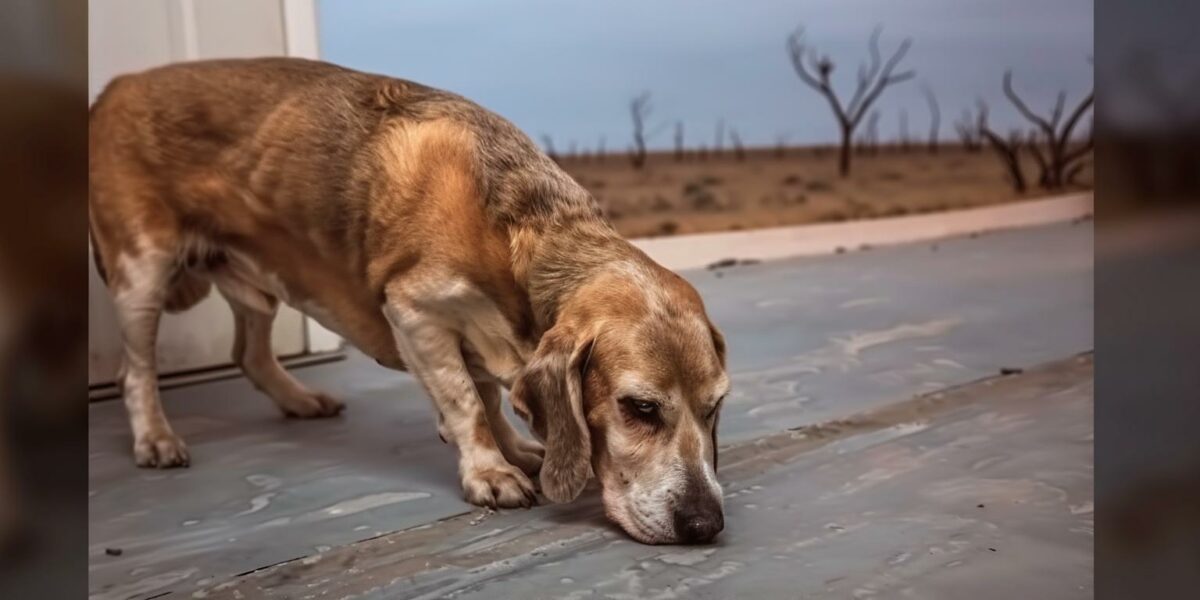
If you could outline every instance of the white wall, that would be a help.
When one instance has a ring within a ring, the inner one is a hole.
[[[318,57],[315,0],[89,0],[89,94],[93,99],[114,76],[172,62],[229,57],[278,56]],[[233,322],[229,309],[215,292],[210,297],[185,314],[165,316],[159,334],[158,354],[161,374],[228,365],[233,336]],[[89,385],[111,383],[120,361],[120,338],[109,297],[93,267],[89,280]],[[277,318],[272,342],[278,354],[288,355],[335,350],[341,346],[340,338],[286,306]]]

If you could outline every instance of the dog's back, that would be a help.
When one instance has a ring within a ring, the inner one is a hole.
[[[146,268],[119,263],[149,250],[163,258],[154,279],[163,294],[163,309],[182,311],[208,295],[212,284],[250,306],[262,306],[262,293],[302,308],[336,316],[339,333],[386,364],[399,365],[388,327],[378,309],[384,285],[417,263],[450,262],[495,294],[505,313],[516,323],[528,323],[528,306],[514,286],[508,255],[512,225],[600,217],[595,201],[508,122],[459,96],[404,80],[363,73],[315,61],[284,58],[211,61],[173,65],[115,79],[95,102],[90,115],[90,226],[98,265],[115,294]]]

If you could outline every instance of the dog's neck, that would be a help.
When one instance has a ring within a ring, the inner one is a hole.
[[[512,235],[513,269],[515,279],[527,292],[538,333],[546,331],[558,321],[561,309],[572,294],[599,275],[615,271],[634,262],[646,260],[645,255],[617,233],[605,219],[598,217],[545,222],[514,227]]]

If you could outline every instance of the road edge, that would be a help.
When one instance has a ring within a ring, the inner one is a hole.
[[[694,234],[659,238],[638,238],[630,241],[665,267],[674,270],[698,269],[726,259],[769,260],[801,256],[827,255],[864,246],[883,246],[937,239],[975,233],[1046,225],[1090,217],[1094,211],[1093,193],[1088,192],[1041,199],[944,212],[888,218],[770,228],[742,231]]]

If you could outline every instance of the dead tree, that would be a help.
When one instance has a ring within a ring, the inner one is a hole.
[[[1078,160],[1075,164],[1067,169],[1064,175],[1065,179],[1065,184],[1069,186],[1076,185],[1078,176],[1082,173],[1083,169],[1087,167],[1091,161],[1085,160]],[[1089,125],[1087,136],[1082,146],[1090,150],[1094,148],[1094,122]]]
[[[781,133],[776,136],[775,141],[775,147],[774,152],[776,159],[782,159],[786,156],[787,142],[790,137],[790,133]]]
[[[1012,85],[1012,70],[1007,70],[1004,75],[1003,84],[1004,93],[1021,115],[1035,125],[1038,139],[1031,140],[1029,146],[1042,171],[1039,177],[1039,185],[1048,190],[1060,189],[1068,184],[1068,173],[1078,174],[1081,169],[1078,164],[1095,145],[1090,135],[1086,141],[1071,148],[1072,136],[1075,128],[1094,103],[1094,92],[1089,92],[1063,121],[1066,103],[1066,92],[1060,92],[1048,118],[1034,113],[1015,91]]]
[[[740,162],[745,160],[746,156],[744,147],[741,139],[736,129],[731,127],[729,131],[730,140],[732,145],[736,160]]]
[[[963,113],[959,120],[955,122],[954,126],[961,144],[965,151],[973,153],[981,150],[983,139],[978,126],[978,117],[974,115],[970,109],[964,109]]]
[[[873,155],[878,152],[878,124],[880,117],[879,111],[872,111],[867,121],[864,134],[860,137],[859,148],[860,154]]]
[[[603,135],[599,137],[597,147],[596,154],[598,162],[603,163],[605,158],[606,149],[605,148],[606,139]]]
[[[682,161],[684,157],[684,126],[682,121],[677,121],[675,125],[674,138],[674,160],[678,162]]]
[[[546,153],[550,159],[557,163],[560,161],[555,149],[553,140],[551,136],[547,134],[542,134],[541,137]]]
[[[850,155],[854,132],[872,105],[888,87],[913,78],[916,73],[911,70],[895,73],[896,69],[907,53],[912,43],[911,39],[904,39],[887,61],[882,61],[879,46],[879,38],[883,29],[876,27],[869,40],[869,61],[859,67],[856,89],[848,102],[844,103],[833,89],[830,77],[835,67],[833,61],[827,56],[818,56],[815,51],[805,45],[803,28],[798,29],[787,38],[787,49],[795,72],[804,83],[824,96],[832,109],[840,131],[841,147],[839,162],[839,174],[843,177],[848,176],[850,168]]]
[[[713,152],[714,157],[719,157],[719,156],[723,150],[725,133],[725,123],[723,118],[718,120],[716,125]]]
[[[981,137],[985,139],[1005,166],[1011,184],[1016,194],[1024,194],[1028,188],[1020,162],[1020,151],[1024,142],[1020,131],[1012,131],[1006,140],[990,129],[987,122],[988,112],[987,105],[980,100],[976,128]]]
[[[930,154],[936,154],[939,146],[939,134],[941,119],[940,107],[933,91],[928,84],[922,84],[921,88],[930,112],[930,129],[927,144],[927,149]]]
[[[910,139],[908,125],[908,114],[906,109],[901,109],[899,115],[899,132],[898,147],[900,152],[904,153],[908,152],[910,144]]]
[[[652,110],[650,103],[650,91],[645,91],[634,98],[630,103],[630,112],[633,128],[633,145],[630,157],[633,168],[640,169],[644,167],[646,160],[646,141],[645,122]]]

